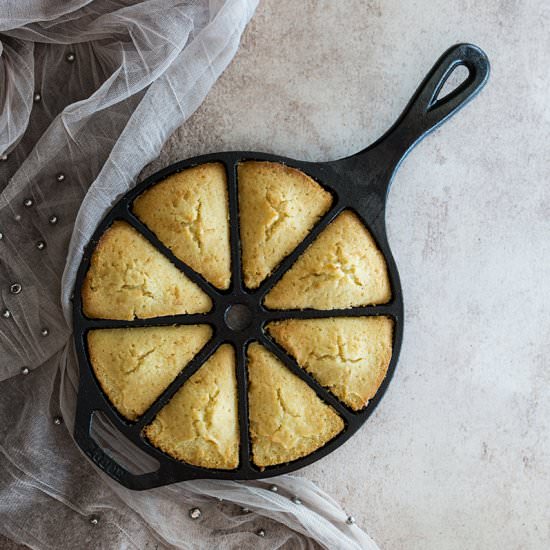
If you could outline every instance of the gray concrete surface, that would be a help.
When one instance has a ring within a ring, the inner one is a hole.
[[[335,453],[299,473],[316,481],[350,511],[383,549],[543,549],[550,540],[550,401],[549,397],[550,315],[550,116],[549,101],[550,3],[543,0],[510,0],[479,2],[464,0],[396,1],[264,0],[245,34],[240,52],[197,113],[171,138],[153,169],[191,155],[229,149],[261,150],[311,160],[327,160],[353,153],[370,143],[393,122],[426,72],[445,49],[459,41],[475,42],[488,53],[493,67],[490,82],[478,98],[418,146],[402,166],[394,182],[387,209],[388,234],[401,274],[406,307],[405,337],[397,373],[382,404],[360,432]]]

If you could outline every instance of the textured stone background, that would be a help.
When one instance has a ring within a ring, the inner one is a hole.
[[[362,430],[338,451],[301,472],[338,499],[384,549],[546,549],[550,538],[550,241],[550,69],[550,3],[543,0],[473,2],[468,0],[374,1],[322,1],[264,0],[246,33],[240,51],[198,112],[173,136],[154,168],[191,155],[229,149],[259,150],[310,160],[329,160],[355,152],[379,136],[399,114],[422,77],[446,48],[459,41],[475,42],[488,53],[493,71],[485,90],[459,114],[420,144],[403,164],[393,184],[387,211],[388,236],[400,270],[406,306],[405,336],[398,369],[383,402]]]
[[[544,549],[550,539],[550,212],[550,69],[550,4],[545,0],[507,0],[479,2],[468,0],[369,1],[359,0],[263,0],[243,39],[241,50],[198,112],[171,138],[153,169],[195,154],[231,149],[259,150],[310,160],[327,160],[350,154],[369,144],[394,121],[421,79],[441,53],[456,41],[471,41],[485,49],[492,63],[492,77],[480,96],[417,147],[401,167],[392,188],[387,211],[388,236],[400,271],[406,306],[405,337],[397,372],[380,407],[358,434],[332,455],[301,471],[341,502],[383,549]]]

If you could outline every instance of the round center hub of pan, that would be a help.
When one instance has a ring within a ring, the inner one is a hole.
[[[225,323],[229,329],[238,332],[245,330],[251,325],[253,317],[252,312],[249,307],[243,304],[232,304],[227,307],[224,314]]]

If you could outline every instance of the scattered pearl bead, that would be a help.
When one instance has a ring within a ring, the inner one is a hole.
[[[191,508],[189,512],[189,517],[194,520],[195,520],[199,519],[202,515],[202,513],[200,509],[198,508]]]
[[[355,524],[355,520],[356,521],[354,517],[350,515],[350,516],[347,517],[346,522],[348,525],[352,525]]]
[[[22,288],[22,286],[18,283],[13,283],[10,287],[10,292],[13,294],[18,294],[21,292]]]

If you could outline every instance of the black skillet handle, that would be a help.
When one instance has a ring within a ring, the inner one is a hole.
[[[153,488],[162,484],[159,480],[159,470],[144,474],[134,474],[118,463],[101,448],[93,438],[91,434],[91,429],[92,415],[91,411],[86,409],[80,400],[77,405],[77,412],[73,436],[76,442],[81,449],[90,459],[95,465],[110,477],[127,488],[134,490],[141,490]]]
[[[344,160],[358,168],[361,166],[379,181],[377,185],[387,187],[395,170],[414,145],[454,114],[476,95],[484,87],[489,75],[489,62],[485,53],[479,47],[469,44],[457,44],[445,52],[436,63],[420,85],[396,123],[377,141],[366,149]],[[442,98],[437,98],[450,75],[459,66],[467,67],[469,73],[466,79],[454,90]],[[383,174],[379,171],[383,166]]]
[[[446,51],[433,67],[419,87],[399,119],[385,137],[390,141],[393,147],[403,156],[422,138],[441,124],[454,114],[477,94],[485,84],[489,75],[489,62],[485,53],[479,47],[469,44],[458,44]],[[443,98],[438,99],[439,94],[450,75],[458,66],[465,66],[469,73],[466,79],[455,89]]]

